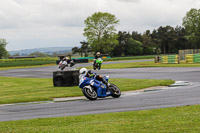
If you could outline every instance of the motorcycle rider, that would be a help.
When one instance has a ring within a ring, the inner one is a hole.
[[[61,60],[63,61],[67,61],[67,63],[69,59],[70,58],[66,57]]]
[[[69,60],[68,57],[66,57],[62,59],[59,63],[59,67],[60,69],[62,64],[68,65]]]
[[[100,52],[97,52],[93,60],[94,60],[93,63],[94,66],[96,63],[96,59],[101,58],[102,58]]]
[[[107,89],[110,85],[110,83],[109,83],[104,79],[106,78],[104,78],[100,75],[96,75],[96,73],[91,71],[92,70],[88,70],[85,68],[81,68],[79,72],[80,74],[79,78],[83,76],[90,78],[94,77],[95,75],[96,77],[96,79],[103,82],[107,87]]]

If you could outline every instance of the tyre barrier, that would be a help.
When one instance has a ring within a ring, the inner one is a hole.
[[[56,65],[58,65],[61,60],[56,60]]]
[[[200,53],[200,49],[187,49],[183,50],[179,50],[179,55],[181,60],[186,60],[186,55],[189,54],[196,54]]]
[[[200,63],[200,54],[187,54],[186,57],[186,63]]]
[[[88,59],[74,59],[75,63],[88,63]]]
[[[66,71],[57,71],[53,72],[53,83],[54,87],[65,87],[74,86],[78,86],[79,82],[79,70],[70,70]]]
[[[160,56],[155,56],[154,61],[156,63],[160,62]]]
[[[167,55],[165,56],[161,56],[160,58],[160,62],[166,64],[179,64],[179,56],[177,55]]]

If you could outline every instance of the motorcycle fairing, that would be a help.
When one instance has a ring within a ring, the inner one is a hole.
[[[111,92],[109,91],[107,91],[107,89],[106,85],[102,83],[103,82],[97,80],[93,77],[94,78],[90,78],[83,76],[80,81],[79,86],[81,88],[85,87],[86,86],[90,85],[94,88],[97,93],[98,97],[103,97],[110,96],[111,94]],[[107,76],[106,79],[108,81],[109,76]]]

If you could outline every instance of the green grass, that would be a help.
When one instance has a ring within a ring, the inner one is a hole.
[[[6,67],[0,67],[0,70],[4,70],[15,69],[20,69],[27,68],[40,67],[53,66],[56,64],[43,64],[45,65],[40,65],[26,66],[20,66]]]
[[[5,68],[6,67],[24,66],[30,66],[39,65],[52,64],[56,64],[56,60],[58,60],[58,58],[54,57],[46,57],[44,58],[32,58],[16,59],[0,59],[0,68],[3,67]],[[112,61],[123,60],[127,60],[144,59],[153,59],[154,57],[154,55],[149,55],[151,56],[137,56],[125,57],[121,57],[107,58],[103,60],[105,61]]]
[[[119,57],[105,58],[102,60],[107,61],[116,61],[129,60],[137,60],[150,59],[154,59],[155,57],[155,55],[150,55],[146,56],[133,56],[123,57]],[[92,61],[93,61],[93,59],[89,60]]]
[[[176,64],[167,64],[155,63],[152,61],[148,61],[146,62],[134,62],[124,63],[108,64],[102,64],[102,67],[100,68],[105,69],[114,69],[129,68],[137,68],[141,67],[139,68],[144,67],[200,67],[200,63],[196,64],[188,64],[184,63]],[[92,69],[94,68],[91,66],[85,68]]]
[[[195,106],[190,106],[167,108],[149,110],[135,111],[126,112],[110,113],[90,115],[76,116],[61,117],[53,118],[41,118],[29,120],[25,120],[4,122],[0,122],[0,133],[9,133],[13,132],[18,133],[41,133],[39,132],[46,133],[64,133],[62,132],[69,133],[173,133],[200,133],[200,105],[193,105]]]
[[[25,68],[36,67],[48,65],[54,65],[56,64],[56,60],[58,60],[58,58],[53,57],[49,58],[51,57],[48,57],[44,58],[32,58],[16,59],[0,59],[0,70],[14,69],[21,68]],[[105,61],[112,61],[125,60],[129,60],[146,59],[153,59],[154,57],[154,55],[149,55],[151,56],[135,56],[125,57],[121,57],[107,58],[103,60]],[[88,61],[94,61],[92,60],[94,59],[90,60]]]
[[[8,67],[23,66],[30,66],[39,65],[52,64],[56,64],[56,62],[57,58],[27,58],[23,59],[0,59],[0,68],[3,67]]]
[[[64,97],[68,97],[81,96],[83,95],[80,88],[77,87],[79,86],[69,87],[53,87],[53,83],[52,79],[46,78],[24,78],[4,77],[0,77],[0,104],[14,103],[27,102],[39,101],[52,100],[53,98]],[[175,82],[171,80],[158,80],[132,79],[110,79],[110,83],[114,83],[115,84],[123,91],[135,90],[154,86],[161,86],[159,85],[166,86],[171,84]]]

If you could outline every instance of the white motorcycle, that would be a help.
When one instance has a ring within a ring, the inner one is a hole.
[[[67,61],[60,61],[58,67],[59,65],[59,69],[64,70],[66,66],[67,68],[68,66],[68,65]]]

